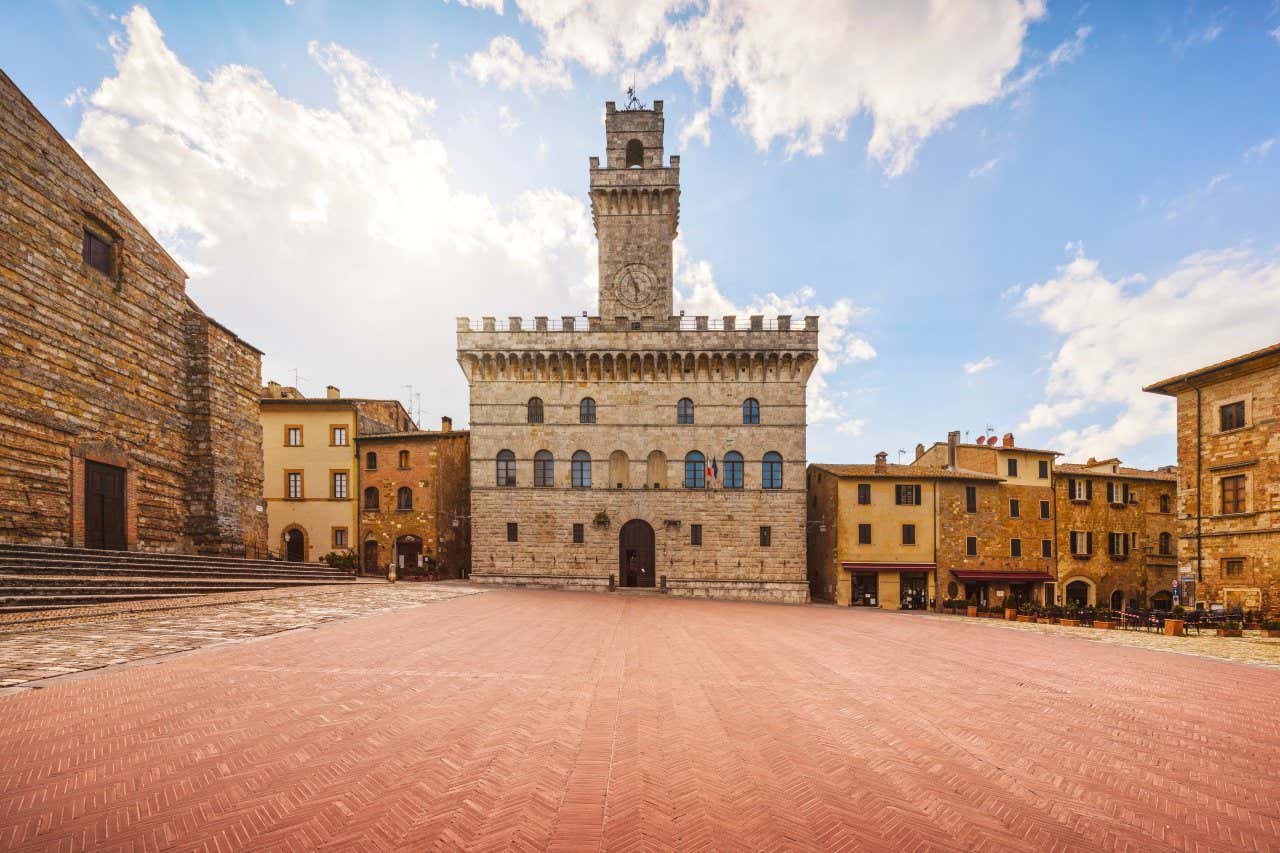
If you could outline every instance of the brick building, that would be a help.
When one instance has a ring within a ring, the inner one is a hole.
[[[360,469],[359,556],[363,574],[383,576],[393,564],[400,576],[419,568],[443,579],[468,577],[470,570],[470,491],[469,432],[452,430],[452,419],[445,417],[439,431],[412,430],[358,435],[356,440]]]
[[[1172,606],[1177,577],[1176,469],[1148,470],[1123,467],[1118,459],[1090,460],[1085,464],[1057,464],[1054,481],[1057,512],[1058,583],[1064,602],[1109,607],[1113,609],[1153,607],[1167,610]]]
[[[416,425],[399,401],[343,397],[338,387],[328,386],[325,397],[308,398],[295,388],[271,381],[261,392],[260,408],[263,443],[264,493],[271,553],[286,560],[314,562],[329,552],[353,552],[358,525],[359,466],[356,458],[358,438],[365,435],[416,430]]]
[[[265,517],[261,511],[262,451],[257,402],[261,353],[205,314],[186,296],[183,270],[4,73],[0,72],[0,385],[0,541],[250,556],[265,551]]]
[[[458,360],[471,388],[472,581],[607,588],[613,584],[666,587],[671,594],[793,601],[808,600],[805,555],[805,387],[817,357],[817,317],[793,329],[791,319],[685,317],[673,315],[672,246],[679,220],[679,157],[664,162],[662,101],[648,109],[605,109],[606,163],[590,158],[590,195],[599,248],[599,316],[507,320],[458,321]]]
[[[1198,607],[1217,605],[1280,613],[1280,348],[1279,344],[1149,385],[1145,390],[1177,398],[1179,565],[1184,598]]]

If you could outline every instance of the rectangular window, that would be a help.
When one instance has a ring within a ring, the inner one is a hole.
[[[1073,556],[1086,557],[1091,555],[1092,551],[1092,533],[1085,531],[1070,531],[1069,536],[1069,544],[1070,550]]]
[[[1020,515],[1020,501],[1017,499],[1010,499],[1009,503],[1010,511],[1010,518],[1018,518]]]
[[[771,526],[760,526],[759,531],[760,543],[761,547],[769,547],[771,544]]]
[[[977,556],[977,550],[978,546],[977,537],[970,536],[966,538],[966,556]]]
[[[869,505],[871,502],[871,487],[869,483],[860,483],[857,487],[857,501],[859,505]]]
[[[703,543],[703,529],[701,524],[690,524],[690,544],[693,546],[701,546]]]
[[[347,538],[348,530],[344,527],[334,527],[332,530],[332,548],[347,548]]]
[[[1228,559],[1224,561],[1224,575],[1231,577],[1242,576],[1244,568],[1244,559]]]
[[[509,522],[506,524],[507,542],[518,542],[518,524],[514,522]]]
[[[1010,539],[1010,556],[1016,558],[1022,556],[1021,542],[1020,539]]]
[[[575,544],[583,544],[585,540],[585,528],[583,523],[574,523],[572,526],[572,542]]]
[[[1229,514],[1242,513],[1246,511],[1245,491],[1245,475],[1236,475],[1235,476],[1225,477],[1221,480],[1222,514]]]
[[[966,512],[973,513],[977,513],[977,491],[976,486],[965,486]]]
[[[1050,501],[1046,500],[1039,501],[1040,513],[1040,519],[1050,519],[1051,507]]]
[[[84,262],[90,267],[107,276],[111,276],[110,243],[104,238],[84,228],[82,251]]]
[[[1242,401],[1238,401],[1220,407],[1220,424],[1222,432],[1239,428],[1245,426],[1245,403]]]
[[[331,446],[347,446],[347,426],[335,425],[331,427]]]
[[[1040,479],[1049,479],[1050,475],[1050,463],[1045,460],[1038,461],[1038,475]]]
[[[1053,555],[1053,544],[1051,539],[1042,539],[1042,556],[1050,559]]]
[[[1075,479],[1068,479],[1068,488],[1069,496],[1072,501],[1085,502],[1090,501],[1092,492],[1091,481]]]
[[[1129,503],[1130,495],[1130,484],[1108,481],[1107,486],[1107,498],[1109,503],[1119,506]]]
[[[303,496],[303,475],[301,471],[291,471],[286,473],[286,497],[290,499],[301,499]]]
[[[302,446],[303,442],[303,431],[301,426],[293,425],[285,426],[285,445],[292,447]]]
[[[902,545],[916,545],[916,526],[913,524],[902,524]]]
[[[868,545],[871,544],[871,525],[866,523],[858,524],[858,544]]]
[[[332,485],[331,497],[337,499],[346,499],[348,496],[348,472],[342,471],[336,471],[331,474]]]
[[[1110,532],[1108,535],[1108,552],[1110,556],[1117,557],[1123,557],[1128,555],[1129,551],[1129,534],[1122,532]]]
[[[895,486],[895,503],[898,505],[921,505],[921,486],[917,484],[901,484]]]
[[[1018,477],[1018,460],[1015,458],[1009,458],[1007,461],[1007,472],[1009,477]]]

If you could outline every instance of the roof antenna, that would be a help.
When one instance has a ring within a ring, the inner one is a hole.
[[[309,378],[301,376],[298,368],[294,367],[292,370],[294,380],[293,387],[301,392],[300,380],[309,380]]]
[[[644,110],[648,107],[636,97],[635,76],[633,71],[633,77],[631,85],[626,90],[627,99],[624,106],[624,110]]]

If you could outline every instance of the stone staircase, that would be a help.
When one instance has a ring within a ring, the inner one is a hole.
[[[0,543],[0,614],[214,594],[360,582],[347,571],[322,565],[223,557],[149,553]]]

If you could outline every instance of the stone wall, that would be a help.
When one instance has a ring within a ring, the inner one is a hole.
[[[1007,483],[971,483],[940,481],[938,485],[938,582],[940,599],[950,596],[950,583],[956,582],[959,597],[964,596],[964,581],[951,574],[954,569],[989,572],[1039,572],[1056,576],[1056,559],[1042,555],[1042,540],[1054,540],[1052,508],[1048,519],[1040,519],[1039,504],[1041,500],[1053,500],[1051,485],[1030,485]],[[965,486],[974,486],[977,491],[977,513],[967,512]],[[978,554],[970,557],[966,552],[966,539],[971,536],[977,536]],[[1012,557],[1010,542],[1016,538],[1022,541],[1022,557]],[[1015,518],[1010,515],[1010,499],[1019,499],[1019,516]],[[1044,582],[1038,582],[1034,586],[1039,601]]]
[[[193,355],[189,353],[186,320],[191,309],[184,293],[185,273],[14,85],[0,72],[0,343],[0,540],[78,545],[84,542],[83,470],[87,460],[126,468],[127,547],[154,550],[191,550],[195,528],[207,546],[214,527],[203,521],[188,529],[189,500],[195,497],[207,519],[215,483],[230,484],[226,471],[209,475],[198,498],[191,493],[190,470],[200,461],[190,453],[189,381]],[[81,257],[86,228],[110,243],[108,273],[90,267]],[[256,356],[241,353],[205,376],[250,369]],[[242,459],[247,473],[234,489],[238,492],[254,479],[252,466],[261,466],[260,454]],[[242,547],[246,539],[238,532],[216,547]],[[218,508],[211,515],[230,520],[235,511]],[[234,407],[245,403],[234,391],[225,400]],[[236,409],[227,420],[241,423],[246,412]]]

